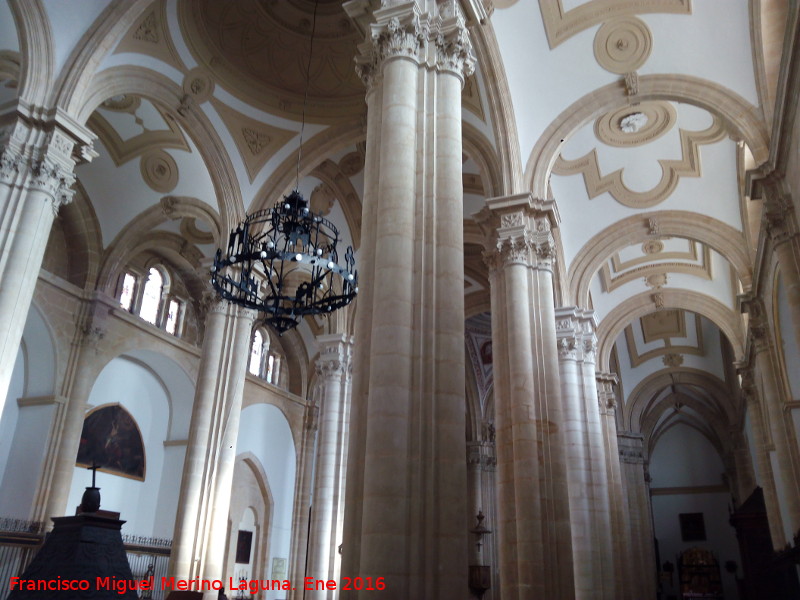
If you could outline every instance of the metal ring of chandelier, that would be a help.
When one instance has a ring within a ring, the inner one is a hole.
[[[294,191],[274,206],[251,214],[230,234],[226,255],[218,248],[211,271],[211,283],[222,298],[266,314],[265,321],[280,334],[298,325],[303,316],[329,313],[350,303],[358,293],[358,278],[352,246],[348,247],[344,256],[345,267],[339,266],[337,244],[340,240],[338,230],[329,220],[310,212],[307,202],[299,192]]]

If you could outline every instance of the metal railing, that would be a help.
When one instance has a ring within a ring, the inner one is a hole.
[[[8,597],[10,577],[21,576],[40,548],[45,538],[44,525],[38,522],[0,517],[0,600]],[[138,592],[140,598],[148,600],[163,600],[166,594],[160,587],[161,577],[166,577],[172,541],[168,539],[123,534],[122,539],[134,579],[143,580],[152,576],[155,584],[153,590],[142,590]]]

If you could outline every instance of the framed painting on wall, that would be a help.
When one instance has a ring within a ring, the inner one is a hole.
[[[145,477],[145,453],[142,437],[138,426],[128,411],[118,404],[100,406],[91,411],[85,418],[75,465],[86,467],[97,465],[101,471],[143,481]]]

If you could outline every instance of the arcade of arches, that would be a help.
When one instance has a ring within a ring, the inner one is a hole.
[[[691,592],[744,600],[795,593],[800,540],[800,119],[800,7],[782,0],[1,0],[0,19],[0,518],[39,521],[74,512],[91,477],[84,467],[101,455],[102,508],[121,513],[125,533],[172,540],[167,571],[179,579],[289,579],[298,589],[260,591],[257,598],[476,598],[477,574],[488,577],[487,600],[670,599]],[[361,291],[352,305],[278,336],[252,312],[218,301],[208,283],[212,256],[246,214],[268,206],[295,188],[341,230],[342,244],[355,247]],[[383,590],[301,590],[304,579],[382,581]],[[689,578],[697,555],[709,560],[704,582]],[[491,533],[476,538],[477,514]]]

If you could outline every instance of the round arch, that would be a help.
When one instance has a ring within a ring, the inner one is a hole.
[[[648,220],[655,220],[658,224],[659,236],[665,236],[686,238],[706,244],[718,252],[732,264],[738,275],[746,292],[752,286],[752,273],[744,236],[741,232],[711,217],[685,211],[655,211],[632,216],[619,221],[595,235],[584,245],[573,260],[569,270],[568,283],[571,303],[581,306],[588,306],[589,292],[591,281],[604,262],[611,254],[629,245],[643,242],[650,238],[648,227]]]
[[[38,0],[8,2],[16,24],[21,57],[18,85],[18,99],[33,106],[44,106],[48,101],[48,94],[54,79],[55,59],[51,26],[42,1]]]
[[[741,360],[744,355],[745,341],[740,318],[734,311],[713,298],[703,294],[689,290],[662,289],[664,308],[684,309],[702,315],[714,322],[725,335],[731,344],[736,360]],[[604,317],[597,329],[598,347],[598,358],[597,371],[610,371],[611,352],[616,339],[628,323],[655,310],[650,293],[642,293],[628,299],[618,305]]]
[[[654,427],[663,408],[658,408],[663,402],[663,398],[654,404],[650,401],[662,390],[673,385],[685,385],[703,389],[720,409],[717,414],[710,411],[708,405],[703,405],[696,398],[686,395],[697,412],[708,417],[710,423],[727,426],[736,420],[732,418],[733,406],[727,407],[725,401],[730,395],[723,381],[710,373],[696,369],[682,368],[680,369],[665,369],[652,374],[639,383],[630,393],[622,411],[623,427],[627,430],[645,433],[647,429]],[[720,423],[719,416],[729,417]]]
[[[700,107],[721,118],[728,132],[744,140],[748,145],[757,164],[765,162],[769,156],[769,135],[757,108],[729,89],[704,79],[685,75],[647,75],[639,77],[639,89],[635,99],[639,102],[654,100],[668,100],[687,103]],[[546,198],[550,196],[549,178],[563,140],[568,139],[571,134],[589,121],[631,101],[624,87],[615,82],[587,94],[564,110],[542,134],[533,149],[527,163],[524,180],[535,197]]]

